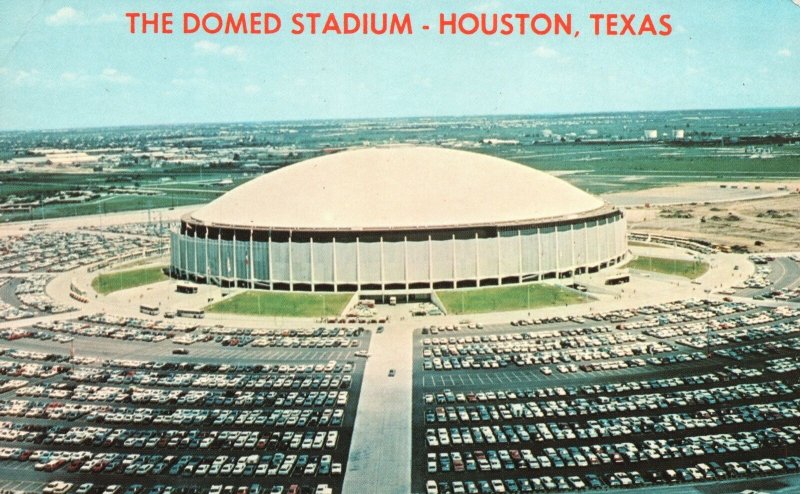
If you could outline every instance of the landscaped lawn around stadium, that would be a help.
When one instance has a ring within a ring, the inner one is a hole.
[[[588,297],[557,285],[541,284],[527,284],[510,286],[485,288],[438,291],[436,293],[449,314],[460,314],[522,310],[578,303],[585,301]]]
[[[151,267],[100,274],[92,280],[92,286],[95,291],[103,295],[117,291],[158,282],[169,278],[162,271],[164,266]]]
[[[285,293],[258,291],[243,292],[222,300],[206,307],[207,312],[249,315],[280,316],[285,317],[314,317],[339,315],[352,297],[352,294],[321,294],[299,293]]]
[[[627,268],[655,272],[665,274],[682,276],[690,279],[694,279],[701,276],[709,269],[709,265],[705,262],[652,257],[640,256],[628,263]]]

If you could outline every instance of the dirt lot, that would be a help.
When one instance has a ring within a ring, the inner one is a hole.
[[[630,229],[634,231],[647,232],[706,240],[715,244],[732,246],[737,245],[746,246],[749,252],[775,252],[800,250],[800,194],[792,193],[786,196],[726,202],[707,203],[696,201],[692,204],[634,208],[626,210]],[[755,245],[758,240],[764,245]]]

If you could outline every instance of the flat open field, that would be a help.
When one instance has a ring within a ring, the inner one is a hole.
[[[671,235],[704,240],[712,243],[731,246],[738,245],[746,247],[750,252],[776,252],[797,250],[800,246],[800,194],[794,193],[781,197],[713,204],[701,204],[632,209],[625,211],[630,230],[663,235]],[[672,217],[677,210],[681,210],[683,217]]]
[[[751,159],[744,146],[710,147],[684,147],[662,144],[629,143],[621,144],[569,144],[505,146],[483,146],[474,151],[510,160],[553,173],[574,185],[594,194],[626,192],[697,182],[776,181],[800,178],[800,151],[795,147],[776,148],[771,159]],[[27,172],[4,175],[0,190],[0,202],[12,195],[21,196],[36,205],[26,210],[3,213],[2,221],[42,220],[50,218],[208,203],[228,190],[274,168],[263,167],[255,171],[236,168],[202,170],[195,166],[157,170],[127,169],[111,172],[91,173]],[[80,190],[103,192],[112,187],[125,187],[128,193],[110,195],[79,204],[41,204],[42,200],[60,192]],[[273,163],[274,167],[302,159],[297,157]],[[220,179],[231,178],[232,184],[220,185]]]
[[[164,266],[151,267],[101,274],[92,281],[92,286],[94,290],[101,294],[106,294],[121,290],[154,283],[168,279],[168,277],[162,271]]]
[[[702,276],[709,268],[708,263],[673,259],[639,256],[626,266],[631,269],[650,271],[665,274],[681,276],[692,279]]]
[[[12,195],[25,197],[36,205],[22,211],[4,212],[1,221],[15,221],[38,220],[69,216],[112,213],[124,211],[162,208],[207,203],[250,177],[235,177],[231,185],[217,185],[218,180],[227,177],[229,173],[217,172],[202,173],[192,169],[182,170],[138,171],[106,173],[69,173],[49,172],[45,173],[27,172],[4,176],[0,189],[0,200]],[[125,193],[110,192],[104,196],[80,203],[70,204],[45,204],[42,200],[63,192],[80,190],[104,193],[110,188],[123,188],[130,189]],[[160,179],[169,179],[166,183]]]
[[[467,290],[437,291],[438,296],[450,314],[460,314],[509,311],[516,310],[533,309],[541,307],[579,303],[584,301],[585,297],[564,288],[557,286],[542,284],[530,284],[524,285]]]
[[[547,171],[568,171],[572,173],[560,175],[565,180],[591,193],[598,194],[637,190],[696,182],[723,182],[757,180],[782,180],[800,177],[797,151],[785,150],[770,159],[751,159],[745,152],[744,146],[683,148],[663,145],[556,145],[527,147],[483,148],[476,151],[501,157]]]
[[[339,315],[353,294],[323,294],[283,293],[252,291],[247,291],[208,306],[206,310],[210,312],[249,315],[256,315],[290,317],[313,317]]]

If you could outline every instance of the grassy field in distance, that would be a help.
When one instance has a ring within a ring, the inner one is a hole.
[[[352,297],[349,293],[335,294],[287,293],[258,291],[254,290],[240,293],[205,307],[208,312],[247,315],[277,316],[284,317],[314,317],[339,315]]]
[[[517,162],[546,171],[574,171],[560,177],[566,181],[593,194],[639,190],[695,182],[709,182],[763,181],[800,178],[800,170],[797,166],[797,155],[782,150],[769,159],[749,159],[742,148],[685,148],[670,146],[632,145],[589,145],[564,144],[481,148],[476,151]],[[0,202],[11,195],[30,196],[37,205],[28,210],[2,213],[0,221],[44,220],[58,217],[174,207],[209,202],[228,190],[257,176],[268,169],[250,172],[235,168],[223,170],[184,167],[159,170],[138,170],[132,169],[98,173],[45,173],[25,172],[5,175],[0,186]],[[107,191],[109,187],[132,187],[132,191],[158,191],[164,195],[116,194],[76,205],[66,204],[38,205],[38,201],[62,191],[77,190]],[[221,186],[216,183],[223,178],[232,178],[233,184]]]
[[[706,262],[671,259],[654,257],[639,256],[627,264],[627,268],[655,272],[665,274],[682,276],[690,279],[694,279],[700,277],[710,268]]]
[[[521,285],[469,289],[438,291],[436,293],[449,314],[462,314],[533,309],[544,307],[571,304],[584,302],[587,297],[559,286],[546,284],[527,284]]]
[[[154,283],[168,279],[162,270],[166,266],[156,266],[137,269],[129,270],[100,274],[92,280],[92,286],[95,291],[103,295],[121,290]]]

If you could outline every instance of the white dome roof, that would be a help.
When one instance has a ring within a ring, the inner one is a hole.
[[[236,188],[187,216],[184,220],[209,226],[232,226],[261,229],[324,230],[388,230],[517,224],[575,217],[605,207],[603,201],[547,173],[506,160],[470,152],[428,147],[388,147],[352,150],[306,160],[254,179]]]

